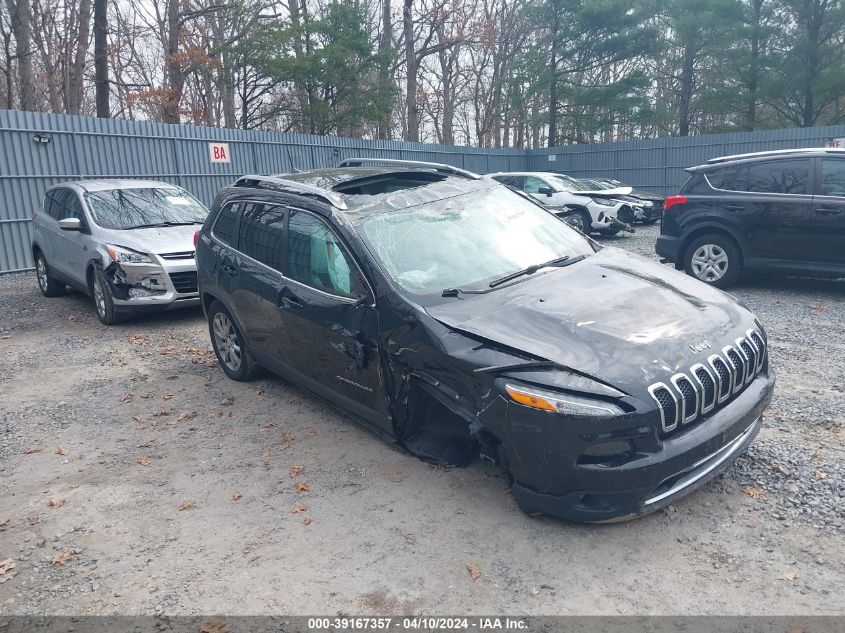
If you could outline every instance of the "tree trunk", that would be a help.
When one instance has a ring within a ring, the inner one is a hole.
[[[417,78],[418,70],[416,53],[414,47],[414,29],[412,9],[414,0],[404,0],[403,15],[403,31],[406,65],[406,97],[407,127],[406,140],[412,142],[419,142],[419,114],[417,100]]]
[[[77,38],[75,55],[69,73],[67,104],[68,114],[81,114],[83,94],[83,78],[90,40],[91,16],[91,0],[80,0],[79,5]]]
[[[180,107],[184,89],[185,77],[179,57],[182,20],[179,11],[179,4],[177,0],[169,0],[167,7],[167,47],[165,53],[165,70],[167,90],[163,105],[162,118],[163,122],[176,124],[180,123]]]
[[[818,2],[808,1],[806,4],[807,8],[806,25],[807,39],[806,43],[807,55],[807,66],[803,90],[802,127],[811,127],[815,125],[816,116],[815,107],[815,85],[819,72],[819,57],[821,21],[822,16],[818,6]]]
[[[382,0],[382,31],[378,45],[378,53],[383,57],[380,61],[378,80],[382,89],[390,84],[390,72],[391,60],[388,54],[391,48],[392,38],[391,0]],[[377,124],[377,138],[381,140],[387,140],[389,136],[390,113],[388,111],[384,116]]]
[[[20,108],[26,111],[32,111],[36,109],[36,105],[32,56],[32,8],[29,0],[7,0],[7,5],[10,15],[11,29],[15,39],[15,55],[17,59],[18,81]]]
[[[557,67],[558,63],[557,54],[557,40],[560,27],[558,9],[553,7],[554,15],[552,23],[551,46],[549,69],[549,105],[548,120],[549,124],[548,143],[548,147],[554,147],[557,143],[557,123],[558,108],[559,104]]]
[[[761,18],[763,0],[752,0],[751,56],[749,67],[749,77],[747,85],[747,100],[745,118],[745,126],[748,131],[754,131],[756,124],[757,94],[759,85],[760,65],[760,60]]]
[[[94,47],[96,115],[100,118],[110,118],[110,110],[109,95],[110,91],[109,80],[108,43],[107,0],[94,0]]]
[[[219,65],[216,77],[219,88],[224,127],[233,128],[237,126],[235,110],[235,87],[231,56],[224,48],[225,39],[224,24],[224,16],[221,12],[213,17],[213,26],[214,48],[218,50],[217,59]]]
[[[679,135],[684,137],[689,135],[690,121],[690,109],[694,84],[694,67],[695,55],[692,44],[687,42],[684,47],[680,89],[679,112]]]

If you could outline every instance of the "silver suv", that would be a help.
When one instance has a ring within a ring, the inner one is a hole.
[[[62,183],[47,190],[42,208],[34,212],[32,247],[39,287],[45,296],[52,297],[63,294],[67,285],[94,298],[98,318],[103,324],[112,325],[128,312],[198,305],[196,264],[194,256],[194,235],[206,218],[208,210],[184,189],[164,182],[135,180],[91,180]]]

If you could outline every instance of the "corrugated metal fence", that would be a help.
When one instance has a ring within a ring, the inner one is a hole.
[[[845,137],[845,125],[827,127],[783,129],[686,137],[672,137],[624,142],[574,145],[530,151],[530,169],[537,171],[559,171],[578,177],[613,177],[633,186],[663,195],[674,194],[687,178],[684,168],[700,164],[713,157],[768,150],[826,146],[830,139]]]
[[[829,138],[845,137],[845,126],[765,131],[761,132],[569,146],[542,150],[490,149],[238,130],[0,110],[0,273],[32,268],[29,220],[48,186],[70,179],[102,177],[150,178],[180,184],[209,205],[217,190],[246,173],[275,173],[335,165],[341,159],[357,156],[411,159],[446,163],[480,173],[521,170],[560,171],[580,176],[612,176],[635,186],[666,194],[676,191],[684,179],[683,168],[719,155],[759,150],[824,145]],[[212,163],[209,154],[209,142],[228,143],[231,163]]]

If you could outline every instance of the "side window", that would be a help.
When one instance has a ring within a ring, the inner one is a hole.
[[[237,219],[240,208],[240,204],[229,204],[222,209],[219,213],[212,229],[212,233],[217,239],[230,246],[234,246],[235,234],[237,223]]]
[[[527,193],[539,193],[540,188],[549,186],[538,178],[529,176],[524,179],[525,181],[523,186],[523,190]]]
[[[821,195],[845,197],[845,160],[841,159],[834,159],[822,158],[821,181]]]
[[[74,218],[79,219],[85,226],[85,218],[81,203],[78,194],[71,190],[68,190],[67,197],[65,198],[64,205],[62,205],[59,219]]]
[[[295,210],[290,216],[288,234],[288,260],[290,277],[305,284],[329,293],[356,299],[367,294],[360,274],[345,249],[327,225],[313,215]]]
[[[257,203],[244,204],[239,233],[238,250],[258,261],[280,272],[284,271],[285,252],[284,229],[285,210],[280,207]]]
[[[57,220],[61,219],[63,216],[65,200],[70,192],[67,188],[58,188],[52,190],[47,194],[45,202],[45,212],[53,218]]]
[[[808,189],[809,171],[809,159],[794,159],[752,164],[741,167],[730,189],[737,191],[769,193],[806,194]]]
[[[706,178],[700,174],[693,174],[681,188],[679,193],[686,194],[707,194],[711,192],[711,188]]]
[[[713,188],[720,189],[730,190],[735,176],[737,174],[738,168],[735,166],[732,167],[720,168],[706,174],[706,178]]]

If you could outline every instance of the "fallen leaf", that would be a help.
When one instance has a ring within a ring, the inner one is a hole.
[[[197,411],[193,411],[189,412],[186,412],[179,415],[177,419],[178,422],[182,422],[190,420],[196,418],[198,414]]]
[[[153,417],[162,417],[170,415],[170,411],[162,409],[153,413]]]
[[[53,557],[51,561],[51,565],[62,565],[72,558],[71,552],[62,552]]]
[[[69,449],[62,447],[57,447],[57,448],[55,452],[57,455],[66,456],[69,454]]]
[[[790,476],[792,471],[789,468],[776,464],[772,466],[772,470],[775,472],[783,474],[786,476]]]
[[[163,396],[163,399],[166,400],[170,400],[174,398],[174,394],[169,393],[165,393]]]
[[[149,338],[145,336],[141,335],[128,335],[127,340],[131,343],[140,346],[149,346],[151,342]]]
[[[295,465],[290,468],[289,473],[290,478],[296,478],[304,471],[304,467],[301,465]]]
[[[203,623],[199,629],[199,633],[227,633],[225,621],[221,619]]]
[[[309,517],[306,517],[303,521],[304,525],[310,525],[313,521],[313,519]]]
[[[147,392],[140,395],[140,398],[145,399],[150,399],[152,396],[152,394],[148,392]]]
[[[14,560],[10,558],[0,561],[0,574],[4,574],[8,571],[15,568],[16,564]]]
[[[230,396],[221,401],[221,405],[225,406],[229,406],[233,405],[235,400],[234,396]]]
[[[150,459],[146,457],[139,459],[136,463],[142,466],[149,466],[150,462]]]
[[[133,401],[134,396],[131,394],[126,394],[122,396],[121,395],[120,402],[124,403],[128,403]]]
[[[265,450],[262,454],[261,459],[262,457],[262,462],[265,464],[270,464],[270,452]]]
[[[819,480],[824,479],[827,477],[827,473],[824,472],[816,469],[815,473],[815,477]]]
[[[232,499],[233,501],[237,501],[241,499],[242,497],[241,493],[240,492],[236,492],[232,494]]]
[[[189,501],[182,503],[179,507],[179,511],[184,511],[186,510],[195,508],[195,503],[191,501]]]
[[[59,508],[63,506],[64,505],[64,501],[62,498],[58,497],[53,497],[55,498],[50,499],[48,503],[48,506],[52,508]]]
[[[292,434],[289,432],[285,432],[283,435],[281,446],[282,449],[285,450],[289,449],[291,447],[293,438]]]
[[[313,437],[314,436],[318,433],[317,432],[314,428],[310,428],[306,431],[308,435]]]
[[[272,428],[277,426],[277,423],[272,421],[267,421],[261,424],[261,429],[267,429]]]
[[[0,517],[0,527],[4,527],[8,525],[10,522],[10,518],[6,517]]]
[[[310,492],[310,487],[309,485],[296,480],[294,488],[296,493]]]
[[[743,493],[752,498],[758,498],[762,496],[765,492],[765,490],[759,487],[753,486],[743,486],[741,489]]]
[[[42,448],[37,446],[31,446],[24,451],[24,454],[32,454],[36,453],[41,452]]]
[[[291,513],[295,514],[307,512],[308,511],[307,507],[301,504],[295,504],[292,509]]]
[[[265,394],[265,390],[263,389],[258,389],[256,393],[257,396],[264,396]]]
[[[798,578],[798,574],[794,572],[786,572],[777,577],[777,580],[784,581],[793,581]]]
[[[473,581],[477,580],[481,577],[482,573],[479,567],[476,563],[471,561],[467,565],[467,569]]]

